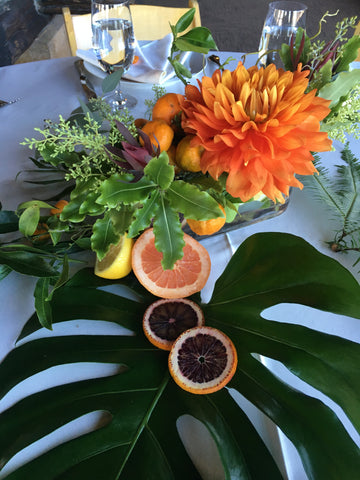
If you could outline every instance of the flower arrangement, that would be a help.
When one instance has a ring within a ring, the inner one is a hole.
[[[24,143],[35,150],[33,163],[64,187],[54,199],[26,201],[14,212],[2,212],[3,232],[21,232],[25,238],[0,246],[1,278],[13,270],[39,278],[35,288],[35,315],[26,323],[18,341],[43,327],[79,318],[116,323],[132,331],[133,335],[89,335],[32,339],[14,349],[0,365],[0,383],[5,394],[19,381],[47,368],[78,362],[102,362],[120,365],[116,375],[56,387],[29,396],[0,415],[0,469],[18,451],[75,418],[92,411],[106,412],[98,429],[60,445],[18,469],[10,478],[52,478],[69,475],[76,477],[146,478],[150,472],[158,478],[200,478],[198,471],[188,457],[178,437],[177,421],[187,413],[203,424],[214,439],[226,477],[235,478],[243,470],[256,479],[283,477],[260,437],[233,398],[232,391],[238,391],[273,420],[297,448],[309,478],[357,478],[360,467],[358,449],[333,411],[320,401],[302,393],[276,377],[257,357],[262,355],[282,362],[290,371],[338,403],[355,426],[359,426],[359,381],[354,366],[360,359],[359,344],[300,326],[265,319],[264,309],[285,302],[360,318],[360,286],[347,270],[298,237],[277,233],[256,234],[243,242],[216,283],[209,303],[202,303],[198,292],[186,303],[199,313],[198,328],[215,335],[216,367],[226,364],[221,389],[208,388],[200,394],[195,372],[191,383],[178,375],[177,359],[163,350],[156,324],[144,334],[140,319],[159,304],[150,290],[142,287],[132,273],[109,282],[95,275],[93,268],[84,268],[72,276],[69,272],[69,257],[86,249],[96,252],[97,261],[105,261],[111,250],[124,237],[142,238],[141,232],[155,232],[156,259],[162,254],[161,273],[172,271],[185,252],[183,218],[199,222],[235,218],[238,205],[264,193],[268,200],[283,202],[291,187],[303,187],[297,175],[314,175],[313,152],[330,150],[332,141],[322,129],[325,121],[334,112],[331,101],[309,88],[308,72],[298,63],[293,70],[246,68],[240,62],[233,71],[221,67],[210,77],[203,77],[196,86],[186,85],[184,95],[178,98],[179,108],[167,123],[155,118],[144,123],[125,112],[112,113],[101,99],[91,101],[57,124],[49,123],[40,131],[42,139],[25,139]],[[179,145],[189,135],[192,140],[188,147],[201,154],[196,169],[185,169],[177,157],[173,161],[169,147],[163,149],[159,131],[143,127],[154,121]],[[108,285],[125,287],[115,294],[100,288]],[[177,26],[176,36],[188,21],[188,17]],[[164,91],[158,91],[154,103],[164,98]],[[227,347],[226,356],[218,341]],[[169,308],[168,300],[159,302]]]

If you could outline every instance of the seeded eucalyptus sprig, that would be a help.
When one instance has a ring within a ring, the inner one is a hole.
[[[191,51],[206,54],[211,50],[216,50],[218,49],[209,29],[201,26],[190,29],[187,33],[182,33],[192,24],[196,9],[192,8],[179,19],[175,25],[171,25],[170,24],[173,36],[173,40],[170,55],[168,59],[170,63],[173,67],[176,75],[185,85],[189,82],[186,80],[192,77],[191,73],[180,61],[181,52]]]

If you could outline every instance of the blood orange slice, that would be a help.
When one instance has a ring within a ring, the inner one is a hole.
[[[200,307],[194,302],[188,299],[160,299],[153,303],[146,309],[143,320],[143,329],[146,336],[152,344],[164,350],[170,350],[172,345],[179,335],[190,328],[198,326],[204,325],[204,316]]]
[[[237,353],[235,347],[230,339],[224,333],[217,329],[206,326],[201,326],[189,329],[180,335],[174,343],[171,349],[168,360],[170,372],[174,380],[180,387],[189,392],[196,394],[206,394],[216,392],[225,386],[232,379],[237,367]]]
[[[153,229],[151,228],[142,233],[135,243],[132,252],[132,265],[133,271],[140,283],[149,291],[156,296],[164,298],[182,298],[187,297],[201,290],[205,285],[209,276],[211,267],[211,263],[209,255],[206,249],[197,241],[187,234],[184,234],[185,246],[183,250],[183,258],[177,261],[172,269],[164,270],[161,264],[163,254],[156,249]]]

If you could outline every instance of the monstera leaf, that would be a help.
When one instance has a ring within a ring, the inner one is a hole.
[[[313,308],[360,318],[360,286],[346,269],[333,260],[321,254],[301,238],[281,233],[264,233],[251,236],[240,246],[216,284],[210,302],[202,305],[207,324],[220,329],[229,335],[236,346],[239,359],[237,372],[226,388],[209,395],[194,395],[181,390],[168,375],[167,353],[152,346],[144,337],[141,327],[142,313],[154,299],[130,276],[108,289],[102,289],[107,283],[93,275],[89,269],[82,270],[65,285],[56,290],[52,299],[54,323],[78,319],[100,320],[116,323],[130,330],[133,335],[80,335],[29,339],[9,353],[0,366],[0,386],[2,396],[23,380],[42,371],[65,364],[96,362],[119,365],[118,373],[105,377],[76,381],[33,394],[16,403],[0,415],[0,465],[4,466],[18,452],[64,425],[90,412],[104,412],[103,424],[92,431],[57,445],[10,473],[6,478],[10,480],[75,479],[201,479],[200,475],[189,457],[178,432],[178,420],[187,416],[200,423],[214,440],[226,479],[281,479],[282,475],[262,441],[234,398],[233,391],[239,392],[274,421],[297,448],[309,479],[321,480],[357,479],[360,469],[359,450],[333,411],[319,400],[308,396],[280,380],[258,359],[263,355],[281,362],[293,373],[328,396],[342,408],[360,432],[360,377],[357,370],[360,360],[360,344],[300,326],[267,320],[261,315],[265,308],[281,303],[302,304]],[[24,338],[39,328],[36,318],[32,316],[19,337]]]

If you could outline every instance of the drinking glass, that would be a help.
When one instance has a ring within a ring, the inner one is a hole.
[[[135,42],[131,14],[128,0],[123,1],[105,0],[92,0],[92,10],[91,15],[92,31],[93,35],[92,39],[93,47],[100,65],[103,70],[110,74],[121,68],[125,73],[133,62]],[[136,105],[137,101],[134,97],[127,95],[125,96],[120,89],[120,81],[114,91],[104,96],[105,101],[109,103],[113,111],[120,108],[126,107],[130,108]]]
[[[289,44],[292,36],[296,34],[297,29],[301,27],[305,29],[307,6],[299,2],[287,1],[270,2],[263,28],[259,48],[259,63],[264,66],[268,66],[270,63],[274,63],[278,68],[283,66],[279,55],[279,51],[283,43]]]

